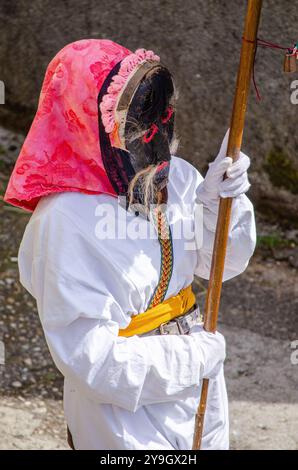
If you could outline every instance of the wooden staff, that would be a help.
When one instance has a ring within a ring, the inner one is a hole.
[[[227,149],[227,156],[231,157],[235,161],[239,156],[242,140],[247,103],[252,73],[255,54],[258,28],[262,5],[262,0],[248,0],[247,10],[244,29],[238,74],[232,114],[228,144]],[[210,275],[204,314],[204,326],[205,330],[215,333],[217,325],[218,311],[219,307],[226,252],[231,214],[232,198],[221,198],[220,200],[214,244]],[[202,437],[204,420],[208,391],[209,379],[203,379],[200,403],[196,414],[194,436],[192,449],[196,450],[200,449]]]

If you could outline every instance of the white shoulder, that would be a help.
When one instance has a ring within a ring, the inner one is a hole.
[[[90,205],[95,196],[93,195],[89,195],[77,192],[62,192],[43,197],[39,202],[33,214],[33,218],[47,217],[49,214],[57,212],[62,213],[66,215],[70,215],[74,213],[83,213]]]
[[[203,179],[202,175],[200,173],[191,163],[184,159],[180,157],[176,156],[172,156],[171,160],[170,169],[170,178],[181,181],[181,183],[187,184],[191,181],[195,181],[196,185],[200,184]]]
[[[197,189],[200,184],[203,180],[202,176],[196,168],[190,163],[184,159],[176,156],[173,156],[171,160],[170,169],[168,189],[169,189],[169,201],[182,204],[194,204],[196,200]]]
[[[72,192],[65,192],[63,193],[51,194],[40,199],[25,229],[19,249],[19,257],[24,251],[31,260],[42,255],[49,250],[53,252],[51,256],[55,257],[64,241],[69,245],[82,239],[82,234],[89,231],[84,229],[84,225],[88,207],[90,214],[94,215],[94,211],[89,207],[91,200],[88,200],[88,195]]]

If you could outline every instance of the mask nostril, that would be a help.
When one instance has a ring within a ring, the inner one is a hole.
[[[153,124],[152,124],[149,130],[150,131],[147,131],[143,138],[143,140],[145,143],[149,143],[153,138],[158,131],[158,127],[155,123]]]

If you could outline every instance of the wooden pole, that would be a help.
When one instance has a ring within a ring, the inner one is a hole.
[[[247,8],[238,73],[232,113],[227,151],[227,156],[231,156],[233,160],[237,160],[240,152],[248,97],[250,86],[255,53],[258,28],[262,5],[262,0],[248,0]],[[232,198],[221,198],[220,202],[214,244],[210,275],[204,314],[204,326],[205,330],[215,333],[217,325],[218,314],[225,260],[231,214]],[[203,431],[204,418],[207,400],[209,379],[203,379],[200,403],[196,414],[194,435],[193,442],[193,450],[200,450]]]

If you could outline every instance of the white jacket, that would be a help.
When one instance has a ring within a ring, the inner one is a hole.
[[[44,197],[39,203],[26,228],[19,252],[20,281],[35,298],[46,339],[54,361],[65,378],[64,389],[64,404],[66,420],[70,429],[76,449],[191,449],[194,427],[194,417],[199,401],[204,358],[199,355],[192,335],[146,336],[118,337],[118,329],[128,326],[131,314],[144,312],[159,279],[160,267],[160,246],[155,233],[148,239],[143,236],[151,223],[141,216],[137,217],[120,206],[117,199],[108,195],[87,195],[79,193],[63,193]],[[197,170],[183,159],[172,157],[168,190],[169,220],[173,235],[182,220],[190,224],[195,234],[202,228],[203,244],[198,246],[200,238],[188,235],[173,237],[174,267],[166,298],[173,296],[192,282],[195,274],[207,280],[209,275],[216,216],[205,207],[202,220],[200,213],[194,217],[197,186],[204,180]],[[233,200],[233,212],[224,275],[224,281],[237,275],[245,269],[255,247],[255,224],[252,204],[244,194]],[[229,444],[228,409],[223,369],[218,376],[210,381],[207,407],[202,445],[202,449],[227,449]],[[105,227],[119,235],[114,239],[101,237]],[[113,212],[107,215],[108,225],[103,224],[105,207]],[[125,231],[129,230],[130,238],[125,238]]]

